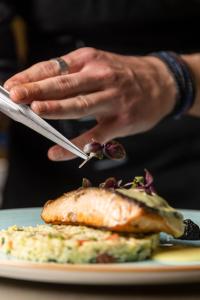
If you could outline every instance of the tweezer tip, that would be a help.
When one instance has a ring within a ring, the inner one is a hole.
[[[83,167],[90,159],[91,161],[92,156],[93,157],[95,156],[90,154],[79,166],[79,169]]]

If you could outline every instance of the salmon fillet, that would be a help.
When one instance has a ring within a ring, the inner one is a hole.
[[[49,200],[44,206],[41,216],[46,223],[55,224],[59,224],[84,225],[96,228],[103,228],[113,231],[139,233],[152,233],[165,232],[177,237],[183,234],[184,228],[182,215],[168,205],[166,201],[160,197],[154,199],[153,196],[145,195],[147,193],[136,190],[129,196],[126,191],[117,190],[113,191],[108,189],[90,187],[88,188],[83,188],[67,193],[55,200]]]

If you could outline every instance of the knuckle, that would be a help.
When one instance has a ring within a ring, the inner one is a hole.
[[[43,103],[39,102],[33,102],[34,106],[33,104],[32,108],[36,108],[36,112],[40,114],[42,114],[46,112],[47,110],[48,112],[48,106],[44,104],[46,103],[41,102]]]
[[[66,76],[59,76],[57,79],[57,86],[58,90],[62,91],[66,91],[70,90],[69,91],[73,89],[75,86],[75,84],[74,79],[73,81],[70,77]]]
[[[45,111],[43,111],[47,114],[53,115],[58,114],[60,115],[63,111],[62,106],[60,102],[61,101],[55,101],[57,102],[51,101],[46,101],[45,104]]]
[[[119,76],[117,72],[111,67],[109,66],[105,66],[107,67],[103,67],[101,73],[100,71],[99,76],[100,78],[98,79],[101,79],[107,82],[108,83],[115,83],[119,81]]]
[[[82,56],[88,61],[90,61],[98,59],[100,55],[101,51],[95,48],[89,47],[86,47],[82,48],[78,51],[80,51],[80,55],[84,55]]]
[[[13,81],[16,81],[26,83],[27,81],[27,83],[32,81],[32,75],[31,77],[32,72],[30,68],[25,71],[23,71],[19,73],[14,76],[13,75],[13,79],[12,77]]]
[[[111,89],[111,93],[112,99],[114,99],[116,101],[117,98],[119,102],[121,98],[121,93],[118,88],[119,87],[115,87]]]
[[[53,113],[61,113],[62,111],[62,106],[60,102],[60,101],[53,102],[51,101],[49,102],[47,102],[49,111]]]
[[[54,74],[58,73],[57,72],[58,67],[57,66],[54,61],[48,61],[44,62],[41,66],[43,71],[45,75]]]
[[[33,66],[34,70],[34,72],[39,73],[46,77],[50,76],[48,75],[53,75],[57,73],[56,70],[57,72],[56,64],[52,61],[43,61],[45,62],[40,62],[36,64]]]
[[[136,73],[132,70],[129,68],[127,68],[126,71],[127,75],[129,79],[129,80],[134,81],[136,77]]]
[[[96,58],[96,57],[98,54],[98,50],[92,47],[85,47],[87,48],[83,48],[86,54],[92,58]]]
[[[76,111],[77,115],[82,116],[80,115],[85,115],[87,112],[89,107],[89,103],[87,97],[80,95],[78,97],[77,95],[76,107]]]
[[[39,63],[36,67],[38,71],[39,72],[41,73],[39,74],[44,74],[44,76],[48,75],[48,71],[47,64],[41,63],[39,66]]]
[[[34,64],[31,68],[30,66],[30,71],[33,72],[33,71],[36,72],[42,72],[40,71],[44,72],[45,70],[45,64],[46,66],[45,62],[41,62]]]
[[[127,69],[126,72],[125,81],[124,83],[128,86],[132,86],[136,79],[136,74],[129,69]]]
[[[27,89],[27,94],[29,99],[34,100],[37,98],[39,99],[43,97],[42,89],[41,88],[39,84],[35,83],[31,84]]]

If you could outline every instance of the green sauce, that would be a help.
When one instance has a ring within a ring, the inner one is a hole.
[[[173,208],[161,197],[156,194],[149,195],[144,191],[139,190],[134,188],[129,188],[131,189],[117,189],[117,192],[129,198],[137,201],[145,205],[145,206],[155,210],[155,212],[163,218],[163,220],[168,227],[169,228],[171,228],[171,232],[173,232],[173,237],[178,237],[182,235],[184,230],[183,218],[182,214],[177,211],[177,210]]]
[[[117,189],[117,192],[130,198],[135,199],[140,202],[141,202],[147,206],[148,207],[153,208],[161,212],[166,213],[164,212],[176,213],[180,216],[182,215],[178,213],[177,212],[174,208],[173,208],[161,197],[156,194],[150,195],[145,192],[134,188],[129,188],[131,189]]]

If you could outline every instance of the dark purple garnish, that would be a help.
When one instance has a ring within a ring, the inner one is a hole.
[[[145,169],[145,176],[136,176],[133,181],[133,182],[126,183],[123,187],[137,188],[138,189],[145,191],[148,195],[156,194],[155,187],[154,189],[153,182],[153,177],[147,169]]]
[[[145,181],[146,187],[152,187],[153,179],[153,177],[147,169],[143,170],[145,171]]]
[[[108,142],[103,145],[103,153],[106,157],[110,159],[117,160],[124,159],[126,156],[126,152],[123,146],[118,142],[114,140]]]
[[[94,154],[92,155],[98,158],[101,159],[103,158],[103,145],[102,145],[99,143],[95,141],[92,141],[92,142],[85,145],[83,149],[83,151],[87,154]]]
[[[119,188],[121,184],[121,180],[117,181],[116,178],[112,177],[111,177],[107,179],[105,179],[107,180],[99,185],[100,188],[113,189]]]
[[[151,195],[152,193],[156,193],[155,189],[153,185],[153,177],[147,169],[143,170],[145,171],[145,174],[144,185],[143,185],[145,192]]]
[[[82,186],[83,188],[87,188],[92,186],[92,184],[89,179],[85,178],[83,178],[82,181]]]
[[[180,237],[179,238],[179,239],[184,240],[199,240],[200,238],[200,229],[198,225],[191,220],[190,219],[186,219],[182,222],[184,222],[185,226],[183,235]]]
[[[145,176],[136,176],[133,181],[125,184],[122,184],[122,180],[118,180],[114,177],[110,177],[106,179],[104,183],[99,184],[99,188],[113,189],[126,188],[135,188],[145,192],[150,195],[155,194],[156,194],[156,192],[153,186],[153,178],[149,171],[146,168],[145,171]],[[84,188],[91,187],[92,185],[92,183],[87,178],[83,178],[82,183],[82,187]]]
[[[87,159],[78,167],[80,168],[85,164],[93,157],[95,157],[99,159],[102,159],[104,155],[108,158],[110,159],[117,160],[124,159],[126,155],[126,152],[124,148],[119,142],[115,141],[110,141],[104,144],[101,144],[95,141],[92,141],[92,142],[85,145],[83,149],[83,150],[87,155],[88,153],[88,159]]]

